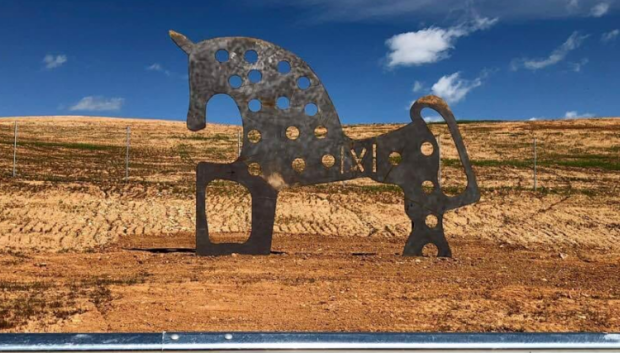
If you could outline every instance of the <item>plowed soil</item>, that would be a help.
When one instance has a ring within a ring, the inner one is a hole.
[[[229,162],[236,158],[238,127],[215,125],[198,134],[188,132],[183,123],[146,120],[56,117],[19,119],[17,177],[12,177],[13,119],[0,121],[0,331],[95,332],[183,330],[358,331],[620,331],[620,118],[526,123],[476,123],[460,125],[482,191],[481,202],[448,213],[443,224],[454,254],[454,259],[423,258],[405,258],[399,255],[412,226],[405,214],[401,189],[364,180],[283,190],[279,196],[272,256],[197,257],[194,253],[194,167],[198,161]],[[217,182],[208,188],[209,224],[216,241],[243,241],[250,226],[250,195],[235,183]],[[462,171],[444,124],[429,125],[442,142],[442,187],[446,193],[458,193],[463,187]],[[347,134],[358,139],[394,130],[397,125],[363,125],[346,127]],[[131,127],[130,176],[125,181],[126,125]],[[533,190],[533,139],[537,139],[537,190]]]

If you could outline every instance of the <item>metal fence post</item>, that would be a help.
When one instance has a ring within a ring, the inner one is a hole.
[[[438,175],[438,182],[441,186],[441,170],[442,166],[441,157],[441,135],[438,135],[437,137],[438,151],[439,160]]]
[[[18,129],[18,125],[17,121],[15,121],[14,130],[14,146],[13,165],[13,169],[12,176],[15,177],[16,177],[16,157],[17,141]]]
[[[127,181],[129,177],[129,162],[130,142],[130,128],[128,125],[126,128],[126,166],[125,181]]]
[[[533,173],[533,178],[534,178],[533,182],[533,186],[534,192],[536,192],[537,186],[537,149],[536,138],[534,138],[533,143],[534,160]]]

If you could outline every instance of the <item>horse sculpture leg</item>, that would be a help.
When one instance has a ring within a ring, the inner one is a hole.
[[[405,191],[405,209],[408,216],[412,221],[412,231],[406,243],[403,254],[407,256],[420,256],[425,245],[431,243],[438,247],[438,257],[451,257],[451,251],[444,234],[443,225],[443,216],[446,211],[479,201],[480,196],[475,176],[454,116],[446,103],[438,97],[432,96],[427,96],[419,99],[412,105],[410,113],[413,126],[416,132],[421,132],[421,135],[416,135],[418,141],[425,140],[433,145],[433,152],[427,156],[430,163],[421,168],[424,179],[414,179],[414,185],[408,187],[407,183],[400,183]],[[453,139],[467,178],[467,186],[461,194],[454,196],[446,196],[441,190],[440,180],[437,178],[440,156],[436,139],[432,135],[421,116],[421,111],[425,108],[429,108],[434,110],[442,116]],[[423,196],[420,190],[419,186],[423,180],[431,181],[434,187],[430,194]],[[417,161],[418,165],[422,165],[423,158]]]
[[[237,161],[230,164],[219,164],[203,162],[199,163],[197,167],[196,201],[196,250],[198,255],[228,255],[233,253],[263,255],[268,255],[271,251],[272,236],[278,192],[270,185],[260,177],[249,174],[247,165],[243,162]],[[249,190],[252,200],[252,220],[250,238],[244,243],[214,243],[210,241],[206,208],[206,188],[209,183],[216,179],[228,180],[240,183]]]
[[[451,250],[444,234],[443,225],[443,214],[437,214],[426,210],[418,204],[413,203],[411,199],[405,198],[405,209],[408,216],[412,222],[412,231],[405,245],[403,252],[403,256],[422,256],[423,249],[428,244],[434,244],[438,250],[437,256],[442,257],[451,257]]]

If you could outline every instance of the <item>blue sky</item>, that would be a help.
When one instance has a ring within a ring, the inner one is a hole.
[[[168,30],[173,29],[196,41],[221,36],[251,36],[271,41],[297,54],[307,61],[323,81],[344,123],[408,122],[408,106],[418,97],[432,93],[447,99],[458,119],[496,119],[517,120],[620,115],[620,10],[620,5],[612,0],[527,0],[519,1],[485,0],[403,0],[381,1],[372,0],[162,1],[62,1],[0,0],[0,116],[55,115],[97,115],[185,120],[188,103],[187,58],[169,39]],[[230,117],[232,110],[225,102],[215,102],[207,109],[210,122],[240,122]]]

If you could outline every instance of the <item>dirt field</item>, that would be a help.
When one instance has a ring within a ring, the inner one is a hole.
[[[465,123],[460,125],[483,194],[480,203],[446,214],[445,229],[454,253],[454,259],[404,258],[398,255],[412,227],[403,210],[403,195],[399,188],[363,180],[291,189],[280,192],[275,229],[274,254],[268,257],[238,256],[218,258],[198,258],[192,253],[194,221],[194,165],[200,161],[229,162],[236,158],[238,127],[211,125],[204,132],[190,133],[182,122],[58,117],[50,118],[19,118],[17,178],[12,177],[14,119],[0,119],[0,331],[22,332],[222,330],[381,331],[620,331],[620,119],[569,120],[509,123]],[[249,196],[243,188],[219,181],[208,188],[209,222],[215,238],[242,240],[250,225]],[[431,128],[442,144],[442,187],[446,193],[456,193],[465,185],[458,160],[445,125],[433,124]],[[394,125],[347,126],[346,133],[355,138],[373,136],[398,127]],[[125,180],[125,126],[131,126],[130,178]],[[532,139],[537,138],[538,190],[532,191]]]

